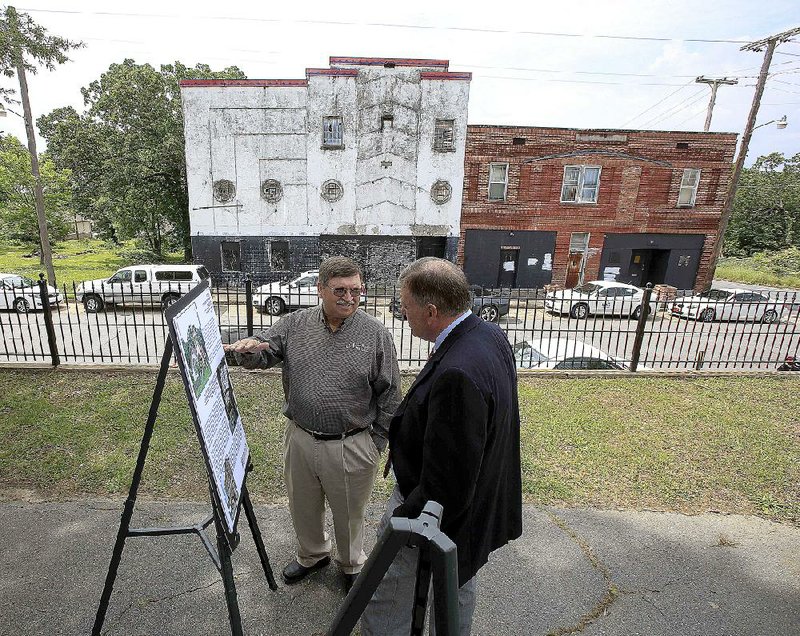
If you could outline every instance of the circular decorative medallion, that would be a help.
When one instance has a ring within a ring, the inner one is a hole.
[[[272,179],[266,179],[261,186],[261,197],[268,202],[272,203],[276,203],[281,200],[283,194],[282,187],[279,181]]]
[[[226,179],[222,179],[214,182],[213,187],[213,195],[216,200],[221,203],[227,203],[234,199],[236,192],[235,184],[231,181]]]
[[[442,180],[438,180],[433,185],[431,189],[431,197],[434,202],[439,205],[443,204],[450,200],[452,195],[452,186],[446,181]]]
[[[343,186],[339,181],[332,179],[323,182],[321,189],[321,195],[323,199],[329,202],[335,202],[341,199],[343,195]]]

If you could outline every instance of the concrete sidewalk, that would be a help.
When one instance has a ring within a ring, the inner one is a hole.
[[[580,633],[589,636],[797,636],[800,632],[800,529],[755,518],[709,514],[694,517],[666,513],[525,507],[524,537],[496,553],[479,576],[479,598],[473,635],[535,635]],[[122,501],[89,500],[67,503],[0,502],[0,635],[83,635],[91,631],[122,510]],[[197,536],[128,539],[103,632],[110,635],[222,635],[230,633],[220,578]],[[236,582],[245,635],[304,635],[324,633],[343,597],[341,578],[333,565],[295,586],[269,591],[248,530],[244,525],[241,544],[234,554]],[[291,525],[286,508],[258,506],[256,512],[276,577],[293,553]],[[139,501],[134,525],[169,525],[199,522],[209,510],[207,504]],[[376,524],[381,509],[372,505],[368,522]]]

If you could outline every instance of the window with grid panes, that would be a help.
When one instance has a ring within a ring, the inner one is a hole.
[[[501,201],[506,199],[508,176],[508,163],[492,163],[489,168],[488,200]]]
[[[436,119],[435,123],[434,142],[434,150],[440,152],[447,152],[455,150],[454,135],[454,120]]]
[[[343,146],[343,124],[342,117],[334,116],[323,117],[323,147],[328,148],[339,148]]]
[[[599,187],[600,167],[594,166],[565,166],[562,185],[561,202],[588,203],[596,203],[597,201]]]
[[[686,168],[683,173],[678,200],[678,206],[683,207],[693,207],[695,203],[697,191],[699,183],[700,174],[700,170],[696,169]]]

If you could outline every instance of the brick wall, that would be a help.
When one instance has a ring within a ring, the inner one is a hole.
[[[553,128],[487,126],[468,126],[459,261],[463,262],[464,232],[469,229],[492,229],[557,231],[556,252],[554,256],[553,282],[564,282],[571,232],[591,232],[586,274],[589,279],[597,276],[605,233],[643,233],[700,234],[706,237],[697,275],[696,288],[707,284],[709,258],[717,238],[721,213],[736,145],[736,134],[623,130],[588,130]],[[597,203],[592,204],[560,203],[565,165],[601,166]],[[505,161],[509,164],[506,201],[488,201],[489,163]],[[685,168],[699,168],[701,175],[694,207],[677,207],[681,179]]]

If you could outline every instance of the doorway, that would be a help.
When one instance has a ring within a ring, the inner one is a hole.
[[[649,283],[655,285],[664,283],[666,276],[669,260],[671,250],[646,249],[644,250],[633,250],[631,254],[631,259],[629,267],[629,276],[631,284],[644,288]]]
[[[516,286],[516,282],[519,256],[520,251],[520,247],[501,247],[500,267],[498,272],[497,287],[502,288],[512,288]]]

